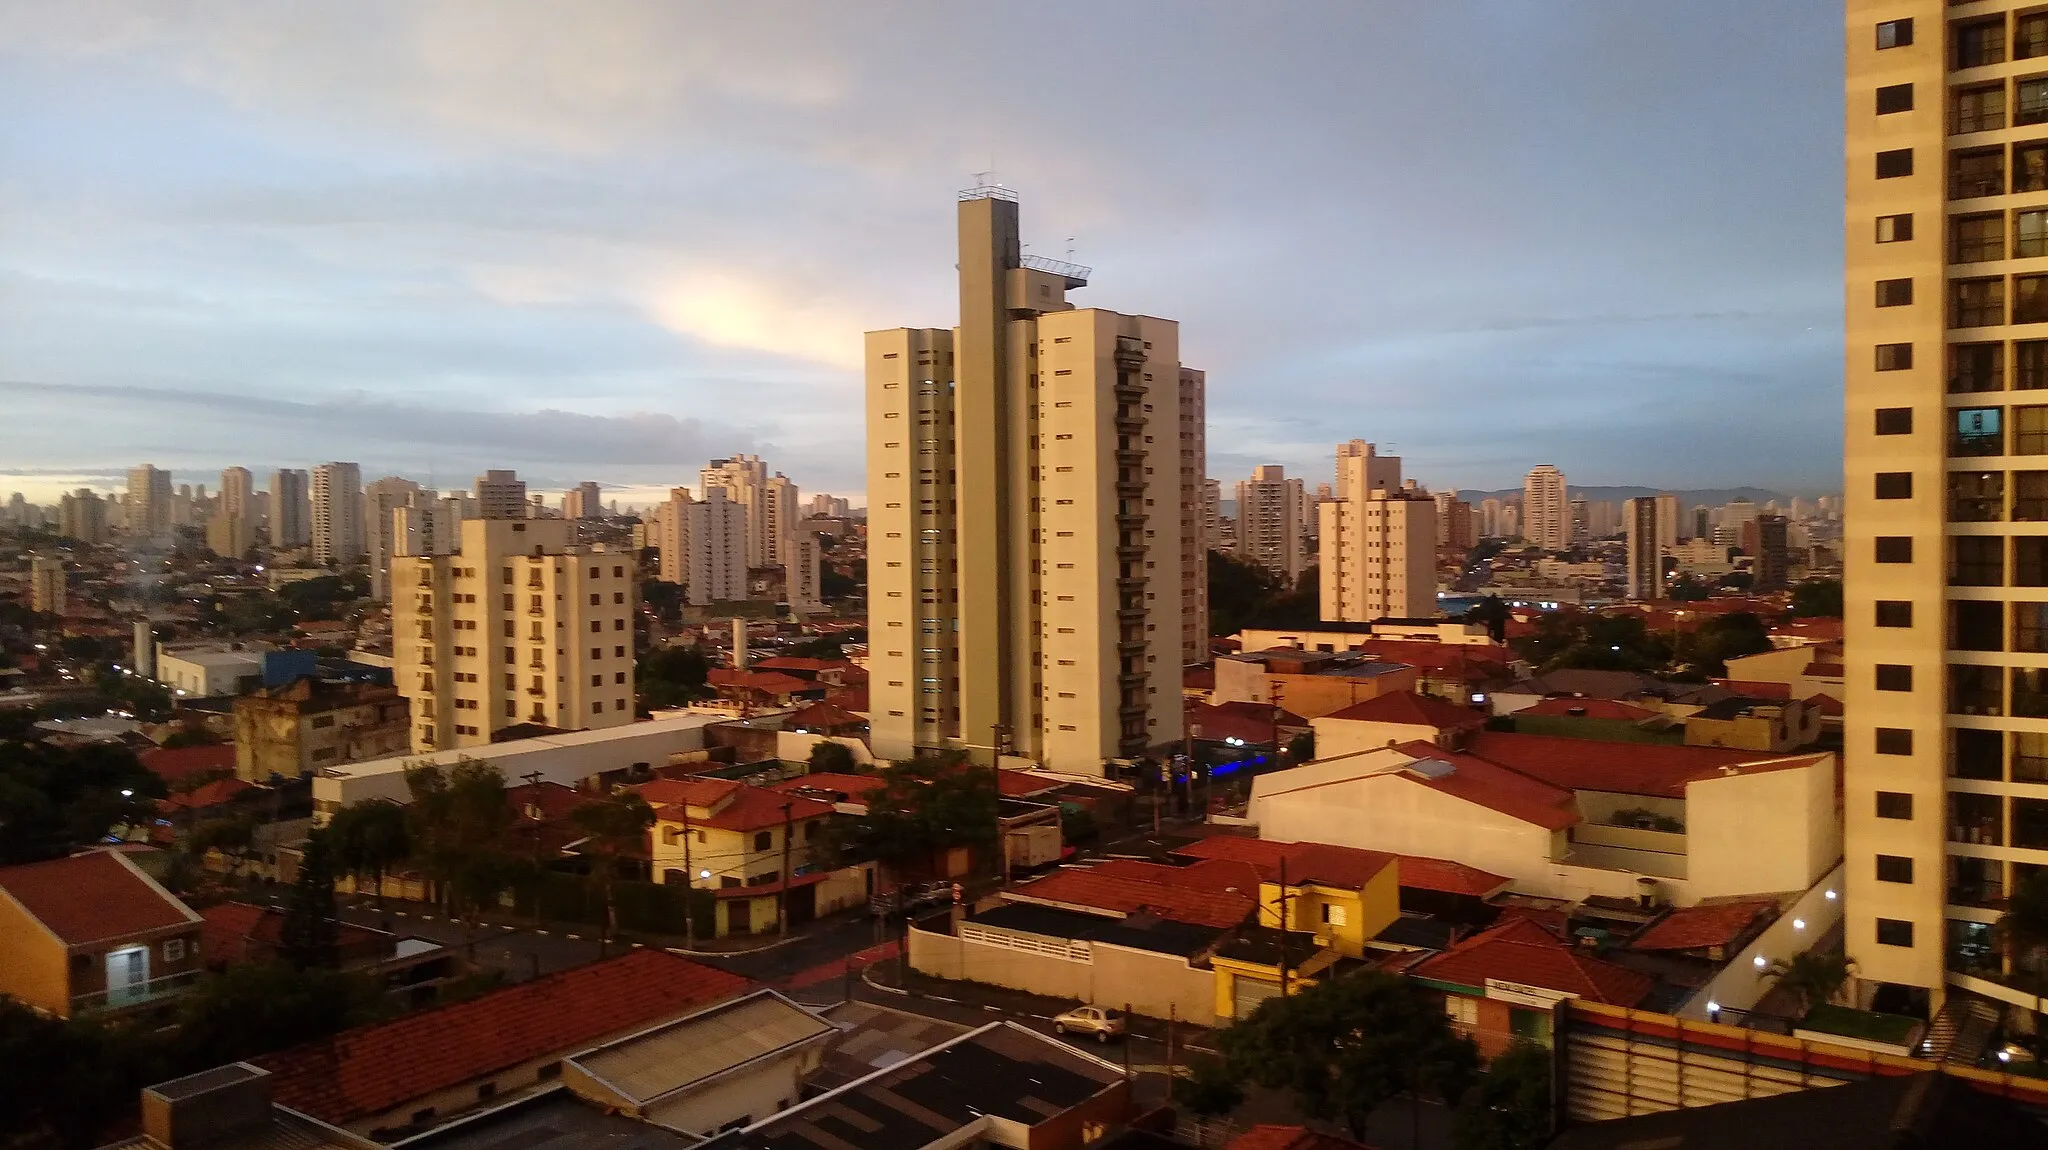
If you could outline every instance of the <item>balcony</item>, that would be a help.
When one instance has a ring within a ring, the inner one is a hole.
[[[71,996],[71,1013],[74,1017],[85,1014],[133,1009],[168,999],[190,988],[199,978],[201,971],[189,971],[114,988]]]

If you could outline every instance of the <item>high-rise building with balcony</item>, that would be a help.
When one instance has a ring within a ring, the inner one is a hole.
[[[630,551],[575,545],[572,520],[499,519],[464,521],[457,555],[395,557],[392,572],[393,675],[397,687],[410,700],[414,751],[486,745],[498,728],[527,722],[570,730],[614,727],[634,721],[635,560]]]
[[[1667,590],[1664,569],[1666,525],[1664,518],[1667,496],[1629,498],[1623,502],[1623,528],[1626,538],[1627,597],[1635,601],[1664,599]]]
[[[529,517],[531,509],[527,499],[527,487],[514,470],[488,470],[484,475],[476,477],[474,490],[477,507],[477,517],[485,519],[520,519]]]
[[[1333,622],[1371,622],[1388,618],[1430,618],[1436,614],[1437,501],[1410,481],[1402,483],[1400,458],[1378,454],[1375,445],[1357,439],[1337,446],[1335,499],[1320,505],[1319,548],[1321,618]]]
[[[1530,544],[1547,551],[1564,551],[1571,545],[1573,524],[1565,475],[1553,465],[1545,464],[1532,469],[1525,478],[1521,520],[1521,534]]]
[[[30,562],[31,607],[35,612],[57,616],[65,615],[68,603],[68,590],[66,564],[62,558],[49,556],[34,556]]]
[[[143,463],[128,471],[127,498],[124,505],[126,534],[132,539],[153,539],[169,534],[173,524],[173,495],[171,473]]]
[[[362,495],[364,541],[371,578],[372,597],[388,601],[390,592],[389,574],[391,559],[405,550],[396,513],[399,509],[418,506],[423,499],[430,500],[438,493],[426,491],[416,482],[397,476],[387,476],[367,484]]]
[[[2005,978],[1992,929],[2019,883],[2048,869],[2048,591],[2048,472],[2039,468],[2048,408],[2025,402],[2048,378],[2048,80],[2048,10],[2010,0],[1848,0],[1846,50],[1846,486],[1842,555],[1845,595],[1845,947],[1888,1009],[1934,1008],[1957,992],[2021,1002]]]
[[[361,475],[359,465],[352,462],[328,462],[313,468],[310,487],[310,517],[312,554],[316,562],[333,567],[346,567],[360,562],[365,554]]]
[[[268,503],[268,521],[271,546],[281,549],[305,547],[311,540],[310,486],[308,472],[297,469],[279,469],[272,473]]]
[[[1237,518],[1237,558],[1263,568],[1281,588],[1292,589],[1301,574],[1303,563],[1301,522],[1305,497],[1301,478],[1287,478],[1282,466],[1264,465],[1255,467],[1250,478],[1235,485]]]
[[[107,501],[88,488],[81,488],[62,497],[59,510],[59,530],[64,537],[88,544],[101,544],[107,541],[109,530]]]
[[[1208,577],[1207,551],[1210,545],[1208,491],[1206,476],[1206,373],[1184,366],[1180,373],[1180,434],[1181,604],[1183,620],[1182,660],[1185,665],[1205,662],[1209,658]]]
[[[962,194],[958,206],[959,327],[870,331],[866,339],[871,733],[877,755],[902,759],[920,748],[965,747],[984,758],[997,749],[1037,759],[1059,770],[1091,774],[1177,744],[1181,736],[1180,673],[1186,641],[1182,598],[1183,386],[1176,322],[1072,306],[1066,294],[1087,284],[1088,269],[1021,253],[1018,204],[1009,190],[985,186]]]

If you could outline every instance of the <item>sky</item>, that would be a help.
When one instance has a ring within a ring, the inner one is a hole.
[[[1182,356],[1208,373],[1209,474],[1229,484],[1264,462],[1327,481],[1335,442],[1372,439],[1430,487],[1507,488],[1538,462],[1560,465],[1574,483],[1838,491],[1841,471],[1841,30],[1839,5],[1815,0],[1239,3],[1162,0],[685,3],[678,0],[322,0],[305,4],[0,0],[0,492],[111,485],[144,460],[212,488],[222,466],[302,467],[333,458],[454,488],[488,467],[516,467],[538,491],[590,479],[638,493],[687,483],[708,457],[756,451],[806,490],[860,496],[863,479],[861,332],[954,323],[953,196],[988,173],[1020,194],[1028,250],[1096,269],[1074,303],[1180,320]]]

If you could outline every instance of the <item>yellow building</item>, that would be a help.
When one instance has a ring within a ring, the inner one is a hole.
[[[486,745],[498,728],[530,722],[570,730],[617,727],[634,721],[634,623],[637,606],[634,556],[622,551],[572,544],[576,524],[570,520],[480,519],[463,522],[459,554],[440,556],[401,556],[393,559],[393,673],[398,690],[410,700],[414,751]]]
[[[873,744],[878,757],[901,759],[924,747],[1002,748],[1072,773],[1102,774],[1108,760],[1139,755],[1180,742],[1179,669],[1200,620],[1184,611],[1183,495],[1198,483],[1201,462],[1180,406],[1202,383],[1179,366],[1177,323],[1070,305],[1065,293],[1086,285],[1088,269],[1022,254],[1015,195],[989,186],[963,193],[959,203],[961,321],[957,329],[896,329],[867,335],[870,655]]]
[[[1370,622],[1388,618],[1411,620],[1436,616],[1438,511],[1436,501],[1418,491],[1412,481],[1403,487],[1399,457],[1378,455],[1374,444],[1353,440],[1337,447],[1335,499],[1318,505],[1321,618],[1327,621]]]
[[[785,920],[791,927],[865,901],[872,890],[871,867],[817,870],[827,822],[836,812],[832,803],[720,779],[663,779],[642,785],[637,790],[657,812],[650,850],[654,881],[711,891],[718,900],[715,936],[772,932]]]
[[[2039,589],[2048,582],[2048,473],[2038,468],[2048,406],[2026,402],[2048,380],[2048,227],[2048,82],[2038,76],[2048,55],[2048,13],[2010,0],[1848,0],[1846,47],[1846,351],[1845,716],[1846,944],[1867,992],[1878,983],[1924,990],[1934,1006],[1957,984],[2000,998],[1994,987],[1962,980],[1997,970],[1990,931],[2015,883],[2048,862],[2048,598]]]
[[[64,562],[61,558],[38,556],[31,559],[30,567],[31,583],[31,607],[38,613],[60,616],[65,614],[68,604],[67,572]]]

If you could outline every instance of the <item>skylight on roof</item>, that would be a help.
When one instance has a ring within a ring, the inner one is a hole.
[[[1456,767],[1452,763],[1437,759],[1420,759],[1412,762],[1402,769],[1425,779],[1436,780],[1451,776],[1456,772]]]

